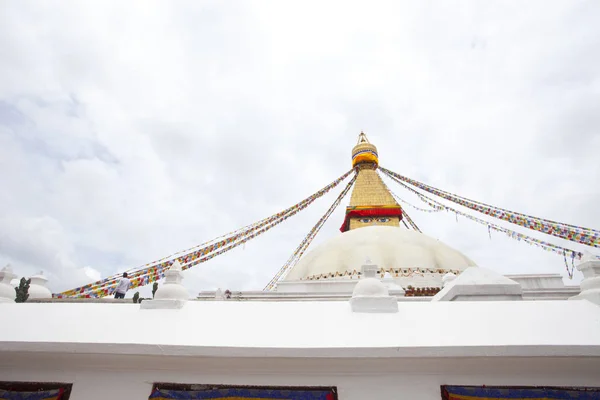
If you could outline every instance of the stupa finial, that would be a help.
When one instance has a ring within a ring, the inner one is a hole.
[[[361,129],[361,133],[359,135],[357,144],[366,143],[370,143],[366,136],[366,134]]]
[[[361,131],[358,138],[358,142],[356,146],[352,149],[352,165],[354,169],[357,165],[361,165],[361,167],[365,167],[373,169],[377,168],[378,160],[377,147],[370,143],[363,131]]]

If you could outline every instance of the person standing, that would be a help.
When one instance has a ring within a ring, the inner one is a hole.
[[[114,298],[117,299],[123,299],[130,286],[130,279],[129,281],[127,272],[124,272],[121,279],[118,284],[115,290],[115,293]]]

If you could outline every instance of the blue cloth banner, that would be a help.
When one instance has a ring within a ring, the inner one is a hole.
[[[315,390],[275,389],[253,388],[224,388],[220,389],[193,391],[155,389],[149,399],[152,400],[166,400],[177,399],[200,400],[206,399],[217,400],[280,400],[335,400],[334,393],[332,390]]]
[[[56,390],[38,391],[23,392],[21,391],[12,391],[0,390],[0,400],[60,400],[64,392],[64,389],[54,389]]]
[[[442,392],[444,400],[490,400],[507,399],[516,400],[520,399],[537,400],[600,400],[600,388],[567,388],[545,387],[489,387],[467,386],[442,386]]]

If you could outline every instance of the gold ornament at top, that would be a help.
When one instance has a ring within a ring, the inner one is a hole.
[[[361,132],[359,136],[357,145],[352,149],[352,166],[362,168],[376,169],[378,165],[378,155],[376,146],[375,146],[369,142],[364,132]]]

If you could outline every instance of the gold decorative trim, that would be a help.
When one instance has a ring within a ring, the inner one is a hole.
[[[461,270],[423,268],[391,268],[389,269],[378,269],[377,272],[382,278],[388,271],[392,277],[408,277],[420,275],[421,276],[428,275],[440,275],[442,276],[450,272],[456,275],[460,274]],[[356,270],[350,271],[344,271],[343,274],[338,271],[324,274],[312,275],[299,280],[324,280],[342,277],[348,277],[351,279],[355,278],[360,279],[362,274]]]

